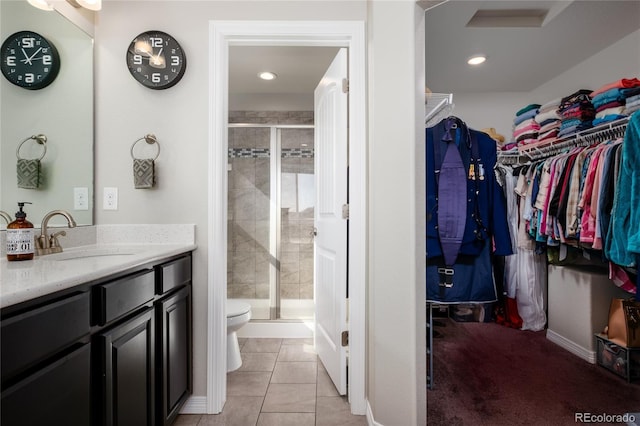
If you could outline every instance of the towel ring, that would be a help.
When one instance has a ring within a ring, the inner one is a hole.
[[[30,140],[34,140],[35,141],[39,144],[43,146],[43,152],[39,159],[37,160],[42,160],[46,153],[47,148],[46,145],[47,137],[43,134],[39,134],[37,135],[33,135],[23,140],[18,146],[16,150],[16,155],[18,159],[22,159],[20,156],[20,150],[23,144]]]
[[[143,140],[148,144],[156,144],[158,149],[156,156],[152,159],[155,161],[158,157],[160,153],[160,145],[155,135],[153,134],[148,134],[138,139],[132,144],[130,152],[133,159],[136,159],[133,152],[134,150],[135,145],[139,142]]]

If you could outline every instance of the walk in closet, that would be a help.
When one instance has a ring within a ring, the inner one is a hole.
[[[621,417],[602,417],[611,423],[640,412],[640,349],[610,343],[604,333],[613,299],[634,299],[638,288],[636,237],[640,232],[640,191],[635,160],[640,141],[640,2],[488,1],[448,1],[425,11],[426,60],[425,127],[426,210],[427,412],[428,424],[572,424],[585,412]],[[486,62],[473,66],[464,62],[481,53]]]

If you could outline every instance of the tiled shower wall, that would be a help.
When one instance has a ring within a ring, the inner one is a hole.
[[[282,187],[281,232],[281,257],[278,262],[269,252],[270,198],[274,189],[270,188],[270,128],[229,128],[229,162],[232,168],[229,172],[228,249],[228,298],[269,299],[269,265],[274,264],[280,267],[281,299],[313,299],[313,202],[315,195],[313,184],[313,129],[283,129],[281,139],[282,143],[281,176]],[[235,111],[229,113],[230,123],[287,124],[313,124],[313,112],[269,112]]]

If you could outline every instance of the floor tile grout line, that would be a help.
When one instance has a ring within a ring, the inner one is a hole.
[[[260,418],[260,416],[263,412],[263,408],[265,403],[267,394],[271,385],[271,381],[273,377],[273,375],[279,354],[282,347],[283,339],[280,340],[280,345],[277,352],[276,359],[271,370],[268,383],[267,388],[263,397],[262,403],[259,410],[257,419],[256,420],[256,426]]]

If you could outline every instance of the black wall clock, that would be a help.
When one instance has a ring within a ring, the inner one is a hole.
[[[20,31],[9,36],[2,44],[0,54],[2,62],[1,67],[2,74],[12,83],[21,87],[32,90],[42,89],[52,83],[58,74],[60,66],[60,57],[54,45],[40,34],[30,31]]]
[[[178,83],[184,74],[186,67],[186,56],[180,44],[169,34],[159,31],[146,31],[137,36],[130,44],[126,56],[126,60],[128,68],[134,78],[143,85],[152,89],[167,89]]]

